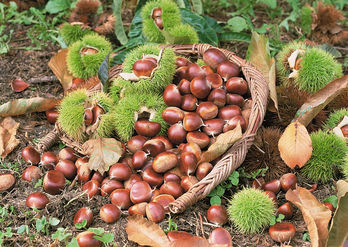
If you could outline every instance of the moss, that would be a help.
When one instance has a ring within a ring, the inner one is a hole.
[[[196,31],[190,25],[186,24],[179,24],[167,31],[170,33],[171,40],[167,39],[167,43],[178,44],[194,44],[199,42],[198,35]]]
[[[71,25],[67,23],[61,26],[59,32],[63,39],[67,45],[70,45],[75,42],[82,39],[85,35],[91,34],[95,33],[89,29],[82,29],[81,26],[77,25]]]
[[[157,27],[154,22],[152,18],[152,10],[155,8],[162,8],[162,18],[163,22],[164,30],[168,30],[176,25],[181,22],[181,16],[178,7],[174,1],[170,0],[158,0],[156,1],[150,1],[146,3],[142,10],[143,26],[143,32],[146,37],[152,42],[159,43],[164,43],[165,39],[161,31]]]
[[[73,76],[85,79],[87,79],[92,76],[96,75],[101,64],[109,52],[110,54],[112,50],[111,43],[103,37],[96,34],[91,34],[93,35],[88,35],[84,36],[82,40],[74,43],[70,46],[67,58],[67,63],[69,71],[71,72]],[[87,47],[92,47],[98,49],[99,53],[81,56],[80,52],[82,48],[86,48]]]
[[[82,130],[84,122],[84,106],[87,99],[87,91],[83,89],[77,90],[72,92],[65,97],[62,101],[58,109],[59,113],[58,122],[65,133],[76,140],[80,141],[84,139],[84,135]]]
[[[339,170],[342,170],[344,165],[347,160],[348,148],[344,140],[336,135],[332,133],[328,133],[321,131],[310,134],[311,137],[313,150],[311,157],[307,163],[301,170],[301,174],[307,178],[314,182],[323,182],[323,183],[336,178]]]
[[[312,13],[313,11],[311,7],[307,6],[303,6],[301,9],[300,18],[300,25],[304,33],[304,34],[308,35],[311,33],[312,27]]]
[[[320,49],[316,48],[311,49],[307,49],[305,53],[302,57],[302,61],[300,65],[299,74],[300,75],[296,78],[296,82],[301,90],[304,90],[308,92],[313,93],[317,91],[326,85],[333,80],[341,76],[342,76],[342,66],[336,61],[332,55]]]
[[[161,123],[161,135],[165,134],[168,126],[163,120],[161,116],[163,111],[166,107],[161,95],[153,94],[131,94],[119,101],[119,104],[116,106],[114,112],[113,110],[115,121],[115,128],[118,136],[120,137],[121,141],[128,141],[133,134],[134,129],[134,125],[137,119],[136,116],[139,111],[144,107],[148,108],[155,113],[150,120],[155,121]]]
[[[344,116],[348,116],[348,108],[343,108],[338,110],[337,110],[331,113],[330,113],[329,117],[325,123],[322,129],[326,131],[334,128],[343,120]]]
[[[257,189],[251,188],[244,188],[244,189],[235,194],[230,202],[229,201],[228,212],[229,218],[241,233],[254,233],[259,232],[267,226],[268,226],[270,222],[275,210],[275,206],[271,198],[266,194],[262,191]]]

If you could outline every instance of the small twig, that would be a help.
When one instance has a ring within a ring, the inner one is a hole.
[[[87,194],[88,191],[86,190],[84,191],[80,194],[70,200],[64,207],[66,207],[72,202],[76,200],[86,194]]]
[[[205,238],[203,226],[203,222],[202,217],[200,213],[198,213],[198,214],[200,218],[200,225],[202,233],[202,237]]]
[[[52,82],[59,82],[58,78],[54,75],[52,76],[45,76],[37,78],[32,78],[28,80],[28,83],[33,84],[39,83]]]
[[[72,182],[68,188],[68,191],[70,191],[74,186],[78,180],[78,176],[75,176],[74,180]]]

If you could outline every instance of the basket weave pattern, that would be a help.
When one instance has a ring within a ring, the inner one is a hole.
[[[256,132],[261,125],[264,119],[268,96],[269,91],[267,82],[261,73],[249,63],[232,52],[224,49],[220,49],[230,61],[240,66],[243,74],[248,84],[252,98],[252,105],[248,128],[243,135],[242,139],[238,141],[225,153],[220,161],[216,164],[211,172],[207,176],[192,187],[192,188],[169,205],[169,208],[172,213],[178,213],[182,212],[188,207],[194,204],[199,200],[204,198],[219,184],[228,178],[230,174],[242,164],[249,148],[253,143]],[[39,151],[44,151],[50,148],[59,139],[65,144],[81,154],[86,155],[82,149],[82,144],[73,140],[62,131],[57,123],[55,128],[42,139],[38,145]],[[190,56],[194,55],[202,57],[204,52],[213,46],[206,44],[195,44],[193,45],[164,45],[161,47],[169,47],[173,48],[176,54],[182,56]],[[109,70],[110,78],[116,78],[122,71],[122,65],[116,65]]]

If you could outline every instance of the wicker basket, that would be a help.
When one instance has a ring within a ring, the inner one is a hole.
[[[220,49],[226,56],[229,60],[241,67],[242,72],[247,82],[253,99],[251,113],[248,127],[242,138],[238,141],[225,153],[220,161],[216,164],[211,172],[202,180],[196,184],[188,191],[169,205],[169,208],[172,213],[178,213],[182,212],[188,207],[194,204],[199,200],[204,198],[219,184],[228,178],[230,174],[242,164],[249,148],[253,143],[256,132],[261,125],[264,119],[268,96],[268,85],[262,74],[249,63],[228,50]],[[84,154],[80,143],[73,141],[61,131],[57,124],[54,130],[49,133],[39,144],[38,148],[42,151],[47,149],[60,138],[64,143],[79,152]],[[196,44],[192,45],[164,45],[163,47],[172,47],[177,55],[186,56],[195,56],[202,57],[204,52],[213,46],[206,44]],[[110,68],[110,77],[115,79],[122,70],[122,66],[118,65]]]

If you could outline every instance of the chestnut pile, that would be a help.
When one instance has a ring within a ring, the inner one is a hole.
[[[223,52],[215,48],[209,48],[203,55],[203,60],[206,65],[200,66],[198,64],[190,62],[188,59],[180,57],[176,60],[177,71],[175,80],[176,84],[171,84],[166,87],[163,94],[164,101],[169,107],[164,110],[161,117],[171,126],[168,130],[168,137],[171,143],[178,145],[187,141],[197,143],[203,149],[207,147],[211,144],[211,137],[215,137],[221,133],[226,132],[235,128],[239,121],[243,131],[247,129],[251,108],[251,99],[244,99],[248,94],[248,87],[247,83],[240,75],[240,68],[235,64],[227,60]]]

